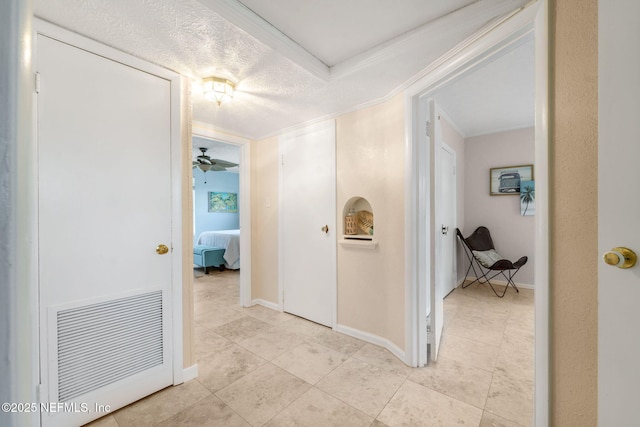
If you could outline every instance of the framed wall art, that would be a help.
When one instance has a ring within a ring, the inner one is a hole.
[[[217,192],[208,192],[208,212],[217,213],[238,213],[237,200],[237,193]]]
[[[534,179],[533,170],[533,165],[521,165],[517,166],[490,168],[490,196],[503,195],[520,195],[521,181],[531,181]]]
[[[535,181],[527,181],[523,180],[521,183],[520,197],[521,207],[521,216],[531,216],[535,214]]]

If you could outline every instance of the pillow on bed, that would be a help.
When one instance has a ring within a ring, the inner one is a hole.
[[[484,267],[489,268],[498,261],[505,258],[500,255],[493,249],[485,251],[472,251],[474,256]]]

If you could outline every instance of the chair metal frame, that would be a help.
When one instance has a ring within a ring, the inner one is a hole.
[[[457,237],[461,240],[463,248],[469,260],[470,265],[466,273],[462,288],[465,288],[477,282],[481,284],[488,283],[495,295],[500,298],[504,297],[510,284],[519,294],[519,290],[513,279],[519,270],[528,260],[528,256],[523,256],[515,262],[505,259],[498,260],[493,265],[486,267],[474,256],[473,251],[483,251],[495,249],[489,230],[483,226],[479,226],[469,237],[465,238],[457,227],[456,229]],[[490,279],[493,279],[501,274],[506,279],[507,283],[501,295],[497,292]],[[475,275],[475,280],[465,285],[471,269]]]

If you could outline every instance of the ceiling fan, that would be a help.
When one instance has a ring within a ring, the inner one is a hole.
[[[204,172],[211,170],[212,171],[225,171],[229,168],[233,167],[238,166],[238,164],[218,159],[211,159],[206,153],[208,149],[204,147],[199,147],[199,150],[203,153],[195,158],[197,159],[192,162],[193,169],[198,168]]]

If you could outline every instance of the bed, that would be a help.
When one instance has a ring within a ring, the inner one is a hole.
[[[239,247],[240,235],[240,230],[220,230],[218,231],[205,231],[200,234],[197,241],[197,245],[203,245],[224,248],[225,250],[223,257],[225,261],[225,268],[236,270],[240,268],[240,251]]]

